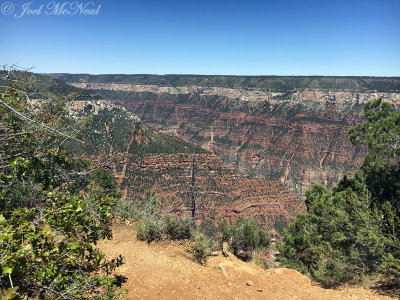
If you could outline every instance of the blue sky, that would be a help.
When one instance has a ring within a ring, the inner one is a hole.
[[[52,1],[34,1],[0,0],[0,64],[11,64],[16,62],[25,67],[34,66],[36,72],[107,73],[196,74],[267,75],[349,75],[372,76],[400,76],[400,0],[300,0],[228,1],[222,0],[206,1],[196,0],[174,1],[165,0],[93,1],[94,7],[101,5],[98,15],[46,15],[47,5],[52,5]],[[22,5],[32,1],[29,7],[33,9],[44,6],[38,15],[24,15],[19,18],[15,17],[22,14]],[[8,16],[9,11],[10,3],[14,6],[14,12]]]

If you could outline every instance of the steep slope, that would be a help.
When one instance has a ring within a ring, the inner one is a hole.
[[[267,227],[281,232],[288,221],[292,220],[298,212],[304,212],[304,206],[297,200],[296,196],[287,190],[281,182],[241,178],[223,164],[221,158],[201,148],[185,142],[179,138],[167,136],[159,133],[143,124],[138,118],[120,107],[105,101],[77,101],[72,103],[69,110],[71,115],[77,118],[84,115],[92,117],[92,129],[87,132],[84,145],[80,145],[73,141],[66,142],[67,149],[89,157],[94,164],[107,167],[113,174],[124,197],[125,201],[142,194],[145,190],[154,189],[162,201],[165,210],[181,214],[189,211],[191,204],[191,193],[188,188],[192,185],[192,170],[195,178],[194,187],[198,209],[195,215],[205,230],[212,231],[215,223],[221,218],[234,219],[240,216],[248,216],[257,217]]]
[[[307,300],[316,299],[341,299],[365,300],[370,299],[392,299],[377,294],[370,290],[359,288],[345,288],[338,290],[324,289],[296,271],[283,268],[265,270],[252,263],[246,263],[237,259],[232,254],[227,258],[220,256],[210,258],[208,265],[202,266],[191,260],[184,243],[164,242],[148,244],[136,240],[134,228],[124,225],[115,225],[113,229],[113,239],[109,241],[101,241],[98,246],[111,258],[121,253],[125,258],[125,264],[118,269],[116,273],[127,280],[121,285],[128,290],[127,299],[134,299],[283,299],[302,299]],[[222,268],[226,273],[226,277],[222,271]]]
[[[57,77],[77,87],[95,89],[107,99],[122,105],[139,116],[146,123],[163,132],[180,137],[218,155],[227,166],[232,167],[236,173],[249,178],[265,178],[280,181],[301,196],[312,183],[321,183],[331,187],[345,173],[350,174],[359,166],[365,154],[365,150],[351,145],[347,138],[348,127],[361,121],[362,104],[380,96],[400,108],[400,78],[352,77],[279,77],[189,76],[169,75],[164,76],[148,75],[72,75],[64,74]]]

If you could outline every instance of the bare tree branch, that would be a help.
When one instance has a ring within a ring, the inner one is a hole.
[[[4,101],[0,100],[0,104],[2,104],[14,113],[20,117],[30,122],[34,123],[39,126],[48,131],[50,131],[58,134],[64,137],[66,137],[74,140],[84,144],[84,141],[81,140],[63,133],[42,123],[30,118],[23,114],[19,112],[12,107],[6,103]]]

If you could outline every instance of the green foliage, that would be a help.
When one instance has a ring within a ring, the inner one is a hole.
[[[299,215],[285,232],[282,242],[278,248],[281,253],[279,260],[287,266],[301,271],[326,285],[335,285],[345,282],[358,282],[365,276],[380,270],[381,260],[385,253],[385,245],[380,222],[381,214],[370,209],[370,199],[369,194],[358,194],[350,188],[333,192],[319,185],[315,185],[306,192],[308,216]]]
[[[155,195],[154,191],[146,191],[141,197],[134,200],[117,205],[114,213],[118,215],[139,221],[136,227],[137,239],[149,243],[162,240],[194,240],[194,244],[192,252],[192,259],[202,264],[206,263],[208,256],[210,256],[214,246],[214,242],[203,234],[197,231],[194,220],[189,215],[180,216],[176,216],[169,214],[162,214],[160,211],[160,201]]]
[[[218,227],[222,235],[222,241],[228,241],[235,255],[244,260],[249,260],[252,256],[252,251],[259,249],[267,248],[270,244],[270,240],[267,234],[263,228],[258,224],[256,219],[244,218],[238,218],[235,222],[229,225],[224,219],[219,223]]]
[[[381,99],[378,99],[365,105],[364,112],[367,122],[355,126],[350,129],[350,140],[355,144],[362,144],[366,145],[371,149],[372,153],[367,156],[361,168],[363,176],[363,181],[371,194],[372,200],[372,206],[378,209],[382,214],[382,218],[381,222],[382,226],[383,234],[385,238],[386,252],[383,269],[389,279],[391,278],[398,282],[398,269],[400,269],[400,112],[395,110],[392,106]]]
[[[53,104],[45,101],[35,109],[16,90],[19,86],[15,85],[11,88],[0,91],[0,134],[2,138],[0,142],[0,209],[0,263],[2,272],[0,276],[0,285],[3,289],[18,286],[17,298],[32,297],[59,299],[113,297],[116,287],[110,272],[122,263],[121,257],[108,261],[95,245],[100,239],[111,238],[111,209],[119,197],[114,186],[108,179],[104,170],[97,170],[91,176],[87,163],[73,158],[60,146],[64,138],[54,131],[64,119],[65,104],[69,98],[55,99]],[[7,294],[7,289],[1,292]],[[15,113],[20,112],[24,117]]]
[[[228,242],[230,239],[230,226],[226,220],[224,219],[222,219],[218,224],[218,230],[220,231],[221,235],[221,241],[224,242]]]
[[[317,270],[322,258],[321,248],[322,242],[318,235],[316,226],[311,223],[309,216],[305,215],[298,215],[295,221],[289,225],[284,234],[282,239],[283,243],[278,244],[278,248],[280,252],[278,259],[284,265],[290,268],[298,270],[308,275],[314,274]]]
[[[390,162],[378,155],[371,154],[367,156],[361,168],[364,178],[365,185],[367,186],[371,193],[374,202],[379,206],[383,204],[384,202],[389,201],[396,210],[400,210],[400,170],[399,157],[397,157],[397,163]]]
[[[119,202],[113,209],[113,214],[126,218],[134,219],[134,221],[145,220],[151,218],[155,215],[160,215],[161,202],[155,195],[155,191],[151,190],[145,190],[141,197],[129,198]]]
[[[395,209],[400,209],[400,126],[400,112],[395,110],[389,103],[382,101],[382,99],[378,99],[365,105],[364,112],[367,122],[351,127],[349,131],[349,139],[354,144],[361,144],[366,145],[371,149],[372,153],[368,155],[363,164],[361,170],[365,177],[365,183],[372,195],[373,200],[376,204],[380,205],[389,200]]]
[[[390,253],[386,256],[385,257],[383,263],[383,267],[387,274],[393,276],[392,280],[395,284],[399,284],[400,282],[400,265],[399,252],[397,251],[398,252],[394,255]]]
[[[0,299],[5,300],[11,300],[16,298],[16,292],[18,289],[18,287],[13,287],[15,288],[10,288],[2,290],[0,290]]]
[[[180,217],[167,214],[156,214],[139,221],[137,228],[137,238],[140,240],[146,241],[149,243],[155,240],[158,241],[162,239],[179,240],[190,239],[195,229],[195,225],[193,219],[188,216],[182,216]]]
[[[166,225],[166,233],[170,239],[175,240],[190,239],[192,235],[192,231],[194,230],[195,226],[194,220],[190,217],[190,216],[187,215],[180,217],[170,217]]]
[[[270,241],[264,229],[259,225],[255,219],[239,218],[231,225],[230,232],[230,245],[232,248],[235,255],[238,255],[240,250],[247,251],[252,251],[258,249],[262,249],[267,247],[270,245]]]
[[[378,273],[388,274],[387,279],[398,281],[400,266],[400,224],[399,220],[400,196],[399,148],[400,134],[400,114],[388,104],[379,99],[365,105],[364,112],[366,122],[350,128],[349,137],[353,143],[367,145],[373,152],[367,156],[360,170],[351,178],[344,176],[334,189],[330,190],[316,184],[306,192],[307,216],[299,215],[293,223],[288,227],[278,248],[281,254],[278,259],[286,266],[297,269],[328,286],[332,286],[347,282],[353,283],[358,282],[370,275]]]
[[[206,263],[208,258],[211,254],[215,244],[212,240],[203,234],[201,233],[196,233],[194,237],[194,242],[195,242],[192,253],[192,259],[201,264],[205,264]]]
[[[116,206],[113,212],[116,215],[132,219],[139,222],[136,229],[137,233],[137,239],[145,241],[149,243],[155,240],[167,239],[176,240],[190,239],[195,226],[193,219],[188,216],[183,216],[179,217],[168,214],[163,214],[160,212],[161,206],[161,202],[155,195],[155,191],[146,191],[141,197],[123,201]]]
[[[98,168],[92,173],[91,174],[89,178],[92,180],[95,180],[101,187],[110,191],[116,189],[116,184],[110,173],[106,170],[102,168]]]
[[[374,152],[382,156],[397,157],[400,155],[400,146],[399,142],[400,130],[400,112],[394,110],[394,109],[389,103],[385,102],[381,99],[376,100],[368,103],[364,106],[364,116],[367,120],[367,122],[351,127],[349,131],[349,137],[350,141],[356,144],[365,144]]]
[[[139,222],[136,228],[137,234],[137,239],[143,241],[147,241],[147,243],[151,243],[153,240],[158,241],[162,239],[165,231],[165,224],[161,218],[148,218],[150,219],[143,220]]]

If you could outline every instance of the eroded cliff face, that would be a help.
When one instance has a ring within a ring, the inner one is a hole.
[[[400,107],[400,93],[369,91],[364,88],[359,91],[350,89],[340,90],[321,90],[312,88],[279,92],[275,91],[246,88],[205,87],[193,85],[180,87],[119,83],[69,82],[77,87],[94,89],[111,101],[122,105],[139,116],[144,122],[167,134],[180,137],[189,142],[194,143],[218,155],[227,166],[232,167],[237,174],[250,178],[264,178],[280,181],[303,198],[306,189],[317,182],[330,187],[336,183],[343,174],[352,174],[360,165],[365,155],[365,149],[353,146],[348,140],[347,133],[349,126],[362,121],[361,111],[365,102],[381,97],[396,106]]]
[[[194,192],[196,204],[196,218],[201,221],[211,222],[215,225],[220,219],[233,220],[241,216],[255,217],[270,230],[275,229],[281,233],[288,222],[292,221],[297,214],[305,211],[305,206],[298,201],[296,196],[292,193],[280,182],[267,180],[241,178],[223,164],[220,157],[212,154],[172,154],[168,155],[160,154],[147,155],[136,161],[129,161],[127,170],[121,184],[121,189],[129,192],[125,195],[128,202],[131,196],[139,196],[145,189],[154,189],[161,200],[165,211],[181,214],[189,214],[192,206],[192,191],[191,187],[192,181],[192,169],[194,168]]]
[[[353,147],[347,139],[348,125],[359,119],[361,107],[344,113],[336,113],[334,105],[324,105],[316,111],[308,112],[307,104],[295,104],[285,103],[264,108],[258,107],[245,107],[226,111],[222,108],[199,104],[188,106],[154,100],[156,101],[129,101],[119,102],[138,114],[146,122],[165,132],[174,134],[198,145],[220,156],[225,164],[234,168],[237,173],[243,176],[253,178],[266,178],[280,181],[301,195],[312,183],[320,183],[330,186],[337,181],[341,174],[350,173],[359,166],[364,156],[364,152],[357,148]]]
[[[146,190],[154,189],[162,202],[164,210],[179,214],[190,214],[191,200],[192,171],[194,175],[194,185],[196,205],[196,217],[206,230],[210,230],[222,218],[233,220],[241,216],[257,217],[269,230],[276,230],[281,233],[286,224],[292,220],[299,212],[305,212],[305,207],[298,200],[295,194],[289,191],[281,182],[269,180],[241,178],[222,162],[221,158],[200,148],[186,143],[178,138],[166,136],[157,132],[141,123],[140,119],[120,107],[104,101],[78,101],[71,104],[69,114],[77,118],[81,115],[90,115],[93,119],[92,129],[85,136],[85,145],[79,148],[81,154],[88,157],[97,166],[103,166],[111,171],[123,196],[124,201],[128,201],[133,197],[139,196]],[[77,151],[72,141],[66,148]]]

